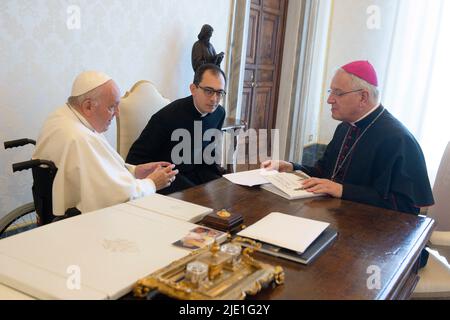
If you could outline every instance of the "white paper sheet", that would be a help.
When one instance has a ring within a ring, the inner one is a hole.
[[[258,169],[254,170],[246,171],[241,172],[223,175],[223,177],[235,184],[246,186],[256,186],[264,184],[269,183],[265,176],[277,174],[279,172],[275,170]]]

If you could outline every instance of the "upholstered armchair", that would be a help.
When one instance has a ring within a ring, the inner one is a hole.
[[[152,115],[170,102],[167,98],[164,98],[150,81],[142,80],[136,83],[124,96],[121,100],[119,105],[120,111],[119,117],[117,119],[117,151],[125,160],[131,146],[141,133],[147,124]]]
[[[423,269],[419,270],[420,279],[414,292],[413,298],[444,299],[450,299],[450,198],[450,141],[447,146],[441,161],[433,188],[433,194],[435,201],[435,205],[428,210],[428,216],[436,220],[436,227],[430,239],[430,248],[427,249],[430,253],[427,265]]]

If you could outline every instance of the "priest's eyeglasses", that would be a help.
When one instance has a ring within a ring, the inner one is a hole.
[[[360,89],[344,92],[342,92],[338,90],[328,89],[327,91],[329,95],[333,95],[337,97],[341,97],[348,94],[356,92],[362,91],[365,89]]]
[[[199,85],[195,85],[199,88],[202,89],[206,96],[208,97],[212,97],[213,95],[217,95],[217,97],[222,98],[224,98],[226,94],[227,93],[223,90],[214,90],[213,88],[207,87],[203,87]]]

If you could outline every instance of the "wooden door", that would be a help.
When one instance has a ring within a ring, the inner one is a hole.
[[[279,87],[279,82],[281,67],[285,28],[286,12],[288,4],[288,0],[252,0],[250,13],[248,35],[246,62],[241,113],[240,118],[248,123],[248,128],[259,129],[271,129],[275,128]],[[271,148],[270,137],[269,133],[267,144],[268,148]]]

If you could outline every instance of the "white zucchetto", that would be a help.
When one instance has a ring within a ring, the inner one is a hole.
[[[111,77],[101,72],[95,71],[84,71],[77,76],[73,84],[72,89],[71,96],[79,96],[88,92],[102,85],[111,79]]]

